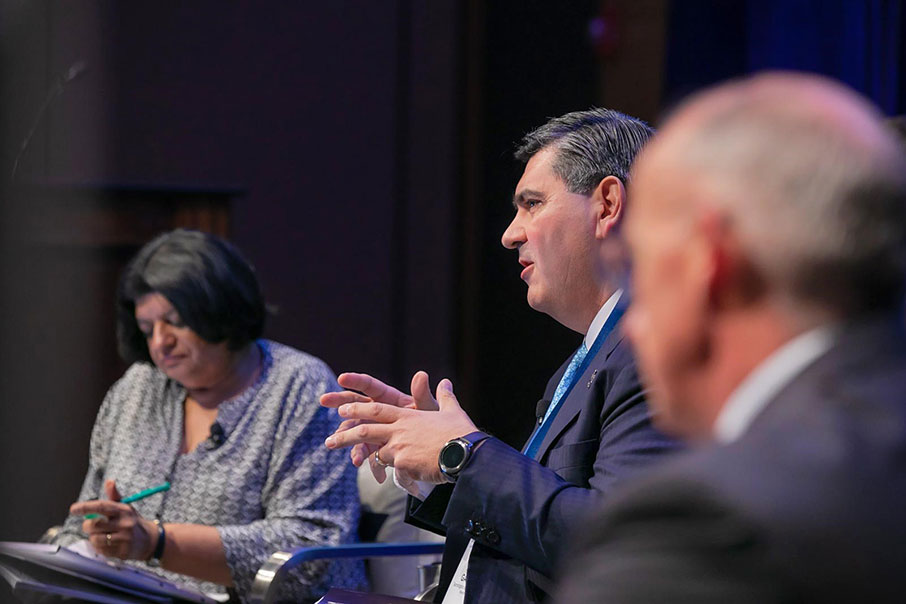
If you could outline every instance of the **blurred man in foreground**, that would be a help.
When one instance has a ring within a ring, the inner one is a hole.
[[[627,227],[634,268],[634,300],[625,320],[644,374],[652,385],[652,404],[663,427],[692,440],[711,441],[697,451],[672,462],[611,500],[582,532],[580,548],[568,560],[557,602],[902,602],[906,595],[906,352],[900,313],[906,268],[906,165],[901,151],[871,106],[852,92],[828,80],[803,75],[771,74],[721,86],[692,99],[672,118],[636,163]]]

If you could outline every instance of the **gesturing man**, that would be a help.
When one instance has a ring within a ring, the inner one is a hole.
[[[363,374],[342,374],[339,384],[354,391],[322,396],[322,405],[338,407],[346,421],[326,443],[331,448],[353,446],[352,457],[357,466],[370,456],[373,470],[380,476],[383,466],[395,465],[397,477],[415,494],[412,478],[439,486],[410,501],[410,521],[447,534],[438,602],[498,602],[540,600],[568,528],[617,484],[674,448],[674,444],[653,428],[630,351],[618,327],[628,300],[621,288],[625,268],[612,257],[627,201],[625,188],[632,159],[653,133],[643,122],[607,109],[564,114],[527,135],[516,155],[526,166],[514,194],[515,217],[501,238],[504,246],[517,251],[530,305],[584,336],[578,349],[551,378],[544,396],[550,405],[522,453],[479,431],[459,406],[449,380],[441,380],[433,399],[425,372],[414,375],[409,396]],[[526,406],[526,413],[535,412],[535,401]]]
[[[634,299],[626,320],[662,426],[704,445],[689,456],[677,457],[610,500],[583,530],[584,543],[571,557],[556,601],[616,603],[643,602],[904,602],[906,587],[906,353],[902,316],[906,253],[906,159],[868,102],[838,84],[815,76],[768,74],[727,84],[697,96],[678,111],[636,163],[626,230],[632,253]]]

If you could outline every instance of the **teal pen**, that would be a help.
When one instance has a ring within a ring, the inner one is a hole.
[[[157,493],[169,490],[171,486],[169,482],[162,483],[163,484],[143,490],[132,495],[126,497],[121,500],[121,503],[131,503],[148,497]],[[86,520],[87,519],[95,518],[100,516],[100,514],[90,513],[85,515]]]

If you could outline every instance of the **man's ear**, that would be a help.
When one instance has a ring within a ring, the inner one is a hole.
[[[709,251],[704,272],[708,277],[709,301],[714,308],[731,309],[742,307],[758,299],[764,294],[765,284],[758,271],[743,250],[737,235],[728,216],[714,211],[704,213],[700,219],[701,234]]]
[[[623,183],[618,177],[610,175],[602,179],[592,194],[592,200],[595,211],[596,225],[595,233],[597,238],[602,239],[620,224],[624,211],[627,193]]]

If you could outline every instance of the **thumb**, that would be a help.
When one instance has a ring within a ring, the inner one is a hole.
[[[105,481],[104,488],[106,495],[109,500],[117,502],[121,500],[121,496],[118,490],[114,479],[109,479]]]
[[[444,378],[438,385],[436,390],[437,400],[441,411],[460,409],[460,406],[453,390],[452,382],[448,379]]]
[[[438,409],[438,402],[431,396],[429,378],[428,374],[424,371],[418,371],[413,377],[411,383],[410,390],[417,409],[424,410],[434,411]]]

